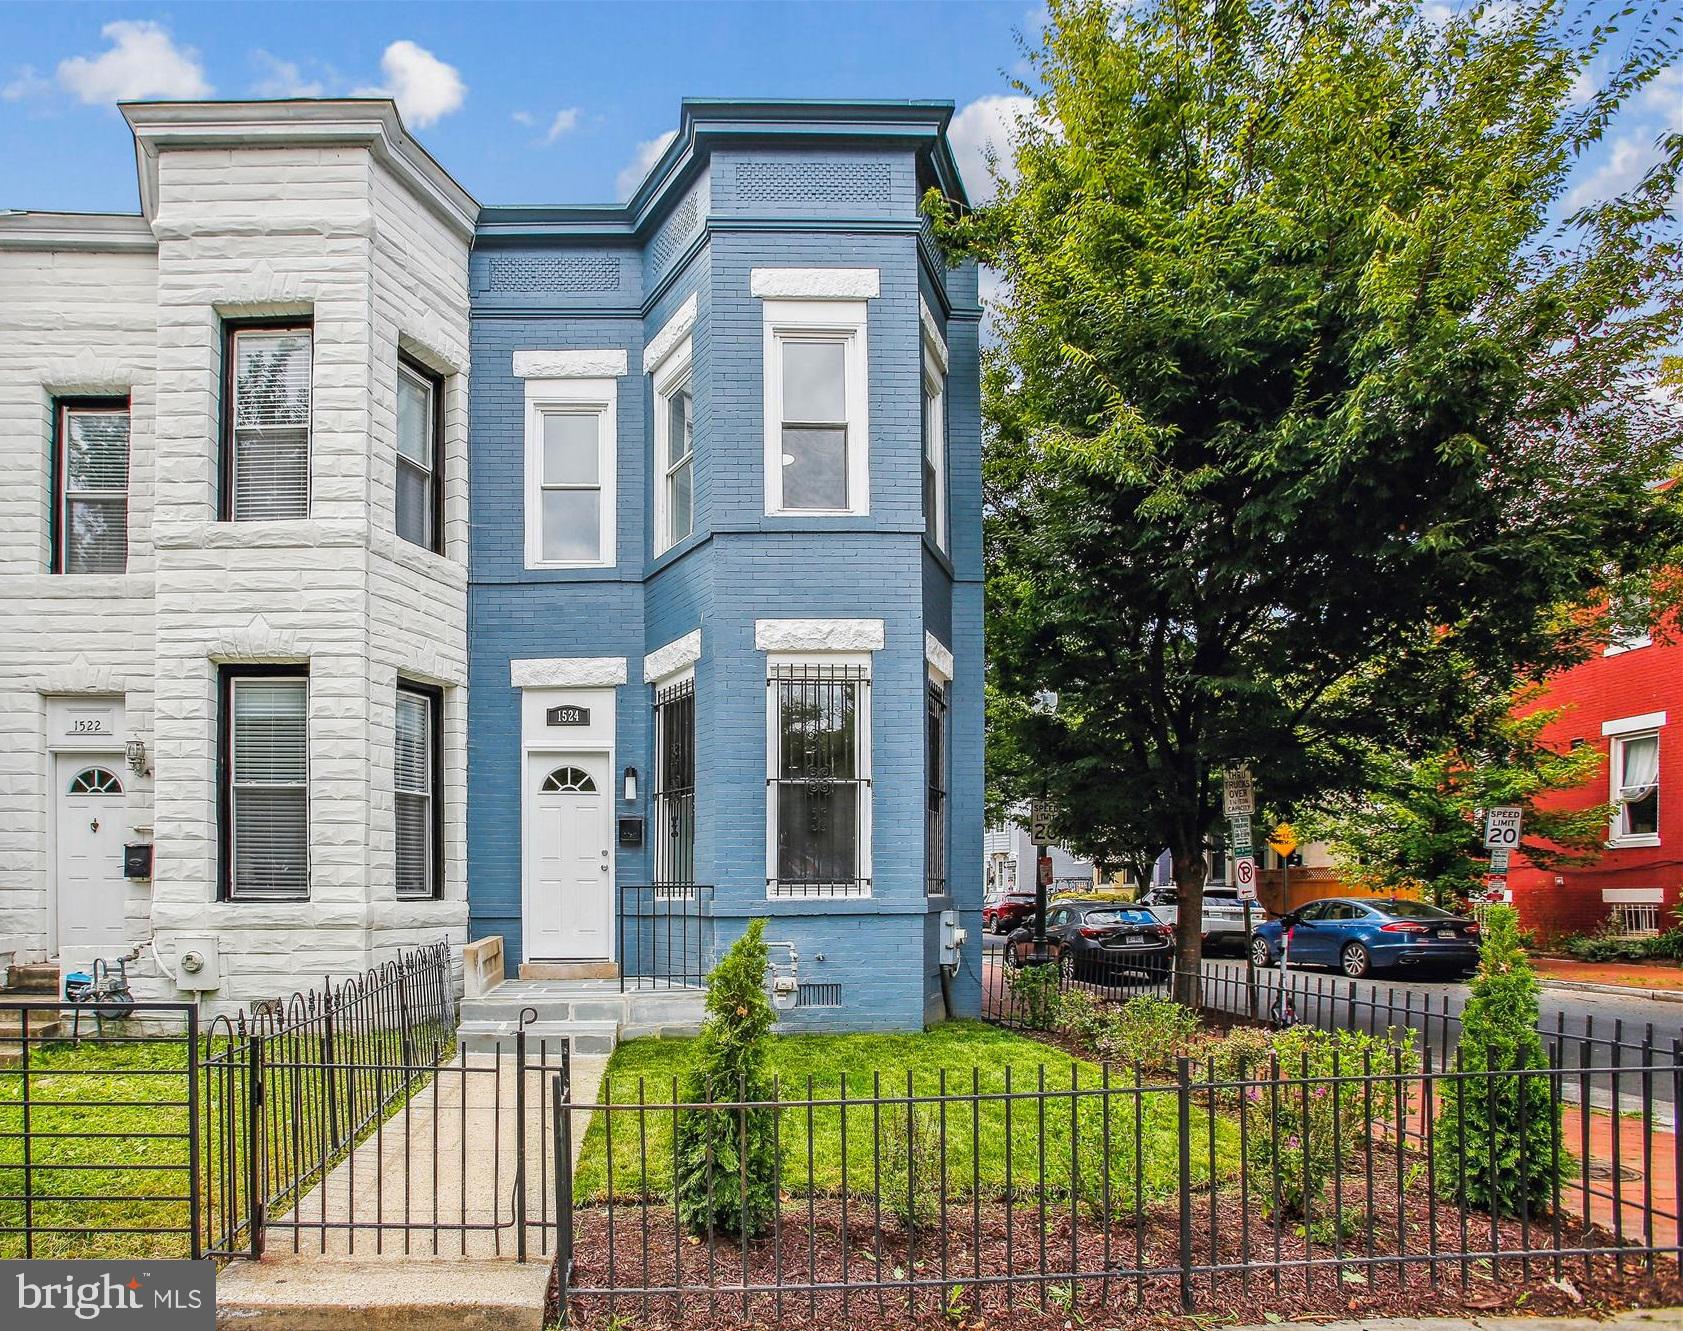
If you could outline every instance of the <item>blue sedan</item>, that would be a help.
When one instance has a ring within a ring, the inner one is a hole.
[[[1251,951],[1257,967],[1277,965],[1284,950],[1290,965],[1333,966],[1350,978],[1362,978],[1378,970],[1408,967],[1437,967],[1464,977],[1476,970],[1479,954],[1479,927],[1476,921],[1409,899],[1331,899],[1311,902],[1291,913],[1265,921],[1252,930]]]

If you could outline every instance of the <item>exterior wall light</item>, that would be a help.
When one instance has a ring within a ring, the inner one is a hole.
[[[148,775],[146,748],[143,741],[136,739],[132,739],[126,742],[125,751],[126,761],[131,770],[138,776]]]
[[[628,802],[635,802],[637,798],[637,790],[638,774],[635,766],[627,766],[624,771],[624,778],[623,799]]]

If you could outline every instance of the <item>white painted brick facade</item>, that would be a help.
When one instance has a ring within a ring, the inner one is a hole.
[[[225,983],[207,998],[219,1008],[359,971],[416,942],[466,939],[465,854],[468,254],[474,205],[405,139],[391,110],[328,102],[307,107],[132,107],[153,249],[135,221],[117,242],[101,233],[61,242],[46,217],[0,223],[0,505],[0,793],[0,942],[27,957],[53,953],[46,906],[52,883],[45,697],[63,693],[121,693],[129,737],[145,740],[155,776],[130,781],[126,800],[132,838],[155,841],[154,880],[129,887],[131,943],[153,936],[167,965],[181,936],[217,935]],[[309,902],[260,904],[217,901],[217,665],[237,662],[308,662],[310,674],[311,850]],[[314,327],[310,518],[234,524],[215,521],[224,317],[307,313]],[[50,403],[59,394],[97,392],[132,396],[129,572],[117,578],[48,574]],[[398,902],[394,892],[393,759],[394,690],[400,674],[445,688],[445,874],[442,900]],[[445,552],[441,557],[395,537],[395,408],[398,348],[445,376]],[[151,995],[178,997],[167,977],[152,978]]]

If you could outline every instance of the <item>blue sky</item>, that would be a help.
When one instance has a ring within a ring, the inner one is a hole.
[[[137,208],[131,140],[113,104],[124,97],[325,96],[375,92],[395,94],[410,128],[481,203],[602,203],[626,194],[673,126],[682,95],[951,98],[960,108],[952,137],[973,190],[981,183],[980,154],[1013,112],[1007,76],[1021,67],[1015,32],[1037,33],[1041,9],[1030,0],[763,1],[759,3],[389,4],[182,3],[164,6],[0,2],[0,207],[129,212]],[[1683,130],[1682,63],[1639,96],[1605,143],[1578,169],[1574,202],[1629,184],[1654,157],[1654,139],[1667,127]]]

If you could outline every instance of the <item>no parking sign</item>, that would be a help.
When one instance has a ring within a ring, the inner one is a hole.
[[[1255,859],[1251,857],[1241,857],[1234,861],[1235,884],[1237,889],[1237,896],[1240,901],[1255,901],[1257,897],[1257,867]]]

